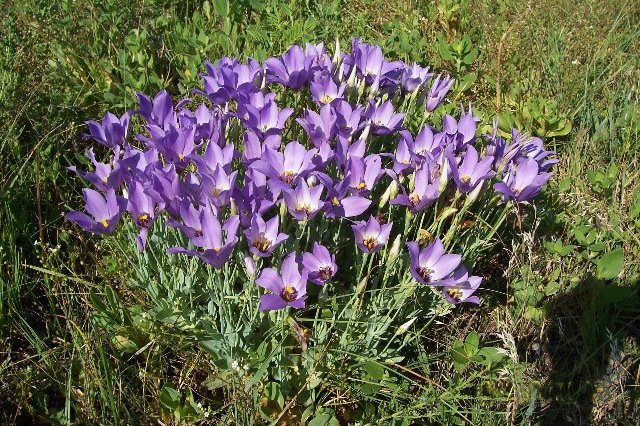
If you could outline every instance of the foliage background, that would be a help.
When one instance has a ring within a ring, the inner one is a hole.
[[[269,383],[253,382],[255,371],[228,373],[208,362],[206,355],[165,324],[147,320],[142,314],[148,301],[130,285],[125,255],[63,222],[62,214],[79,204],[80,183],[65,167],[78,162],[86,146],[80,138],[85,120],[102,116],[108,110],[120,112],[133,106],[134,91],[152,93],[164,87],[177,96],[196,86],[202,62],[229,54],[260,59],[283,52],[291,43],[340,41],[344,47],[352,35],[381,45],[386,55],[448,71],[464,83],[451,99],[472,103],[486,122],[498,114],[503,125],[514,124],[544,137],[561,158],[556,175],[528,219],[525,239],[505,248],[495,263],[484,266],[493,278],[484,291],[491,301],[476,309],[461,309],[424,330],[421,361],[403,368],[373,364],[362,367],[364,381],[384,382],[389,390],[383,401],[366,394],[345,367],[326,382],[324,397],[309,417],[319,424],[383,418],[385,422],[480,423],[635,423],[639,422],[640,300],[638,293],[640,209],[639,161],[640,105],[640,3],[633,1],[477,1],[442,0],[434,2],[398,0],[311,1],[161,1],[14,0],[4,5],[0,17],[0,419],[3,424],[111,424],[216,422],[221,424],[279,422],[299,423],[306,407],[293,404]],[[498,348],[509,360],[497,366],[473,360],[481,348]]]

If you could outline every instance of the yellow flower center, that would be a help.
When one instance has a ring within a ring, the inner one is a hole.
[[[148,214],[142,214],[137,217],[138,224],[143,227],[148,227],[150,222]]]
[[[464,183],[469,183],[471,179],[471,177],[469,176],[463,176],[459,179]]]
[[[337,197],[333,197],[331,200],[331,203],[336,206],[337,206],[341,203],[340,202]]]
[[[326,94],[322,96],[320,100],[322,102],[320,103],[326,104],[330,103],[334,98],[331,96]]]
[[[331,276],[332,271],[330,266],[323,266],[319,271],[322,279],[326,281],[327,280],[332,277]]]
[[[253,247],[255,247],[259,252],[263,253],[267,252],[270,247],[271,243],[271,241],[261,234],[253,239],[252,242]]]
[[[288,184],[291,184],[293,181],[295,177],[296,173],[292,171],[286,170],[282,175],[281,177],[283,181],[284,181]]]
[[[452,287],[452,288],[447,289],[447,293],[450,297],[456,301],[460,301],[462,299],[463,295],[462,291],[461,289]]]
[[[100,220],[100,222],[103,226],[104,228],[108,228],[109,225],[107,219],[104,219],[104,218]]]
[[[366,188],[366,184],[365,182],[361,182],[356,185],[356,189],[360,190]]]
[[[291,286],[285,286],[283,290],[281,292],[280,297],[287,302],[292,302],[297,299],[298,294],[297,290]]]
[[[296,207],[296,211],[300,212],[303,211],[307,214],[310,214],[312,210],[312,208],[309,204],[305,204],[299,203]]]
[[[179,160],[183,160],[184,159],[184,155],[182,154],[178,154],[178,156]]]
[[[368,250],[372,250],[374,247],[378,245],[378,241],[377,238],[369,236],[368,236],[363,240],[363,244]]]
[[[415,270],[421,278],[426,282],[430,282],[431,280],[431,275],[434,271],[431,269],[424,267],[419,267]]]
[[[413,193],[408,197],[409,199],[409,201],[410,205],[415,207],[415,206],[419,204],[420,200],[420,196],[418,194],[414,193]]]

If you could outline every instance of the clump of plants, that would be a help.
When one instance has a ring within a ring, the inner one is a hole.
[[[331,55],[323,45],[291,46],[283,56],[244,63],[228,57],[206,64],[202,87],[193,91],[193,97],[175,102],[165,90],[152,97],[138,93],[138,108],[119,117],[109,112],[101,122],[89,121],[87,138],[99,144],[86,152],[93,166],[89,171],[75,170],[94,187],[83,189],[86,212],[70,212],[66,218],[93,234],[112,234],[124,220],[124,233],[133,235],[138,251],[132,281],[146,291],[157,306],[150,313],[193,334],[222,369],[245,364],[255,380],[276,380],[280,392],[306,385],[311,394],[322,378],[335,374],[331,367],[347,358],[356,360],[350,374],[357,376],[362,357],[388,363],[398,362],[411,353],[402,349],[420,341],[420,334],[436,316],[447,315],[456,304],[480,304],[483,277],[470,273],[477,261],[486,261],[497,245],[497,237],[518,231],[505,218],[533,200],[551,176],[549,169],[557,161],[540,140],[513,129],[510,138],[503,138],[495,126],[492,134],[476,135],[480,120],[468,106],[456,117],[439,113],[454,80],[420,65],[386,60],[380,47],[354,39],[348,54],[337,45]]]

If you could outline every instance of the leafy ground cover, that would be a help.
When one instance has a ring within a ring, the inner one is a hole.
[[[638,402],[640,335],[638,284],[640,187],[637,183],[640,79],[640,6],[635,2],[476,2],[440,1],[435,3],[375,0],[346,2],[162,2],[16,1],[0,15],[0,206],[0,390],[2,423],[35,424],[237,423],[338,424],[483,423],[636,423],[640,417]],[[149,280],[124,235],[108,241],[87,236],[63,220],[63,214],[81,205],[80,184],[65,167],[78,163],[87,145],[81,139],[85,120],[134,107],[134,91],[153,93],[164,88],[177,96],[196,86],[203,61],[229,55],[261,59],[281,53],[291,44],[338,40],[346,47],[352,35],[382,46],[386,56],[427,64],[450,73],[459,81],[451,98],[460,103],[473,102],[474,110],[486,120],[499,114],[501,127],[516,126],[539,136],[560,155],[554,178],[531,210],[517,223],[526,237],[501,245],[501,251],[477,273],[490,277],[481,294],[485,302],[478,308],[465,307],[441,315],[424,327],[406,330],[417,356],[409,363],[381,363],[347,353],[321,354],[322,378],[295,389],[284,389],[249,359],[226,366],[217,365],[177,327],[147,314],[150,302],[135,282]]]

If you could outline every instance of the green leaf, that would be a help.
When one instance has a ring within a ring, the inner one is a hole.
[[[479,337],[477,333],[475,332],[470,332],[465,339],[465,343],[464,346],[467,353],[472,354],[476,353],[478,349],[479,343]]]
[[[368,377],[375,381],[379,381],[383,379],[385,368],[380,364],[372,361],[368,361],[363,364],[363,368],[365,371]]]
[[[170,410],[176,410],[180,405],[181,397],[181,393],[177,390],[170,384],[165,384],[162,389],[160,393],[159,399],[160,403]]]
[[[528,306],[524,313],[524,317],[530,320],[535,322],[539,322],[543,320],[544,318],[544,311],[541,309],[532,306]]]
[[[461,342],[456,342],[451,352],[451,356],[455,363],[463,365],[463,366],[469,363],[469,359],[467,355]]]
[[[438,43],[438,50],[440,54],[443,59],[449,61],[454,59],[453,55],[452,55],[450,50],[450,46],[445,43],[441,38]]]
[[[330,421],[333,416],[331,414],[323,413],[324,414],[320,414],[310,421],[309,420],[308,426],[322,426],[326,425]]]
[[[216,14],[223,17],[227,17],[229,13],[229,5],[227,0],[214,0],[213,7],[214,5],[214,10]]]
[[[545,293],[548,297],[555,294],[560,290],[561,286],[558,282],[555,281],[551,281],[546,285],[545,289]]]
[[[618,249],[605,254],[597,263],[597,278],[604,280],[611,280],[619,275],[623,268],[624,262],[624,258],[623,249]]]
[[[629,210],[629,218],[632,220],[640,216],[640,190],[636,190],[633,203]]]

